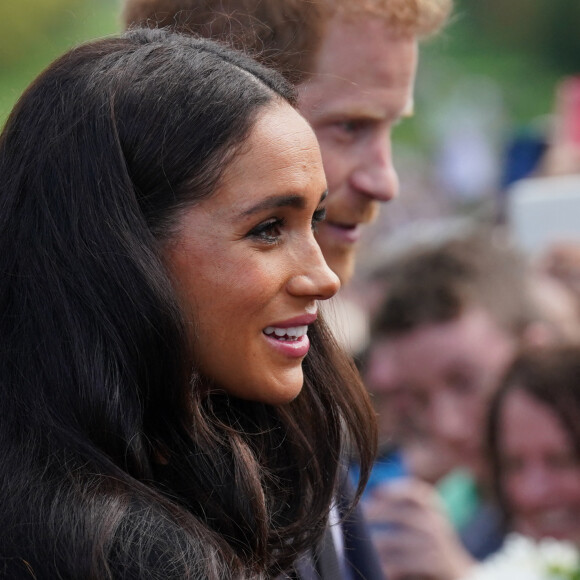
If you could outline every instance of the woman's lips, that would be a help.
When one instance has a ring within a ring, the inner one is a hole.
[[[543,535],[564,536],[571,532],[579,529],[578,520],[578,510],[571,506],[562,507],[542,510],[532,518],[535,526]]]
[[[264,333],[265,338],[272,347],[278,352],[290,358],[302,358],[308,353],[310,346],[310,342],[307,334],[306,333],[301,336],[296,338],[280,337],[274,334],[269,335]]]
[[[317,316],[316,312],[292,318],[282,322],[275,323],[265,328],[262,332],[269,344],[279,352],[291,358],[300,358],[305,356],[308,352],[310,345],[309,339],[307,333],[309,324],[312,324],[316,320]]]

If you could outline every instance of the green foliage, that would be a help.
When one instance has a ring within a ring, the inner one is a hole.
[[[550,580],[580,580],[580,569],[576,568],[572,570],[565,566],[557,565],[552,565],[548,567],[547,572]]]
[[[504,51],[516,50],[527,54],[529,59],[541,58],[562,75],[580,72],[578,57],[580,50],[580,3],[573,0],[491,0],[456,0],[457,9],[467,15],[469,26],[480,35],[486,37]]]
[[[118,0],[17,0],[3,0],[0,4],[0,127],[20,95],[29,83],[51,62],[58,56],[73,46],[89,39],[117,32],[120,27],[118,14],[120,9]]]
[[[0,66],[6,66],[13,65],[21,59],[21,55],[25,54],[32,49],[49,34],[57,28],[62,19],[65,12],[78,9],[82,0],[20,0],[16,3],[7,0],[0,5]]]
[[[580,0],[454,0],[455,6],[452,22],[445,31],[422,47],[420,85],[428,75],[436,77],[422,94],[419,85],[416,121],[406,121],[397,131],[397,139],[403,142],[416,143],[421,141],[424,122],[429,106],[447,98],[455,83],[464,76],[482,75],[495,80],[502,89],[510,119],[517,124],[525,124],[537,116],[551,112],[554,87],[563,75],[580,71]],[[82,41],[120,31],[120,0],[0,0],[0,126],[22,91],[45,66],[70,47]]]

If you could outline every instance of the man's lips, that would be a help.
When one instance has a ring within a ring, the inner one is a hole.
[[[344,243],[352,244],[358,242],[361,236],[363,227],[362,223],[350,223],[332,222],[327,220],[320,225],[320,230],[325,230],[327,234]]]

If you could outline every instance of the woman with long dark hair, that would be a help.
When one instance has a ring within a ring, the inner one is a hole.
[[[540,347],[523,349],[514,359],[491,403],[487,435],[493,487],[504,516],[507,529],[537,540],[548,537],[569,541],[580,546],[580,344],[551,344]]]
[[[290,570],[298,557],[322,538],[347,452],[356,451],[363,469],[359,493],[366,480],[375,447],[374,416],[352,363],[340,352],[317,312],[316,304],[338,291],[338,279],[327,267],[311,232],[324,213],[325,182],[317,143],[310,128],[293,109],[294,93],[281,77],[244,56],[208,41],[143,30],[86,44],[59,58],[29,87],[13,111],[0,138],[0,449],[0,575],[11,578],[268,578]]]

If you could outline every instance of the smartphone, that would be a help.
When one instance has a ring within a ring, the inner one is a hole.
[[[521,249],[531,255],[538,255],[553,242],[566,241],[580,242],[580,175],[561,176],[524,179],[516,182],[507,192],[507,218],[515,241]]]

